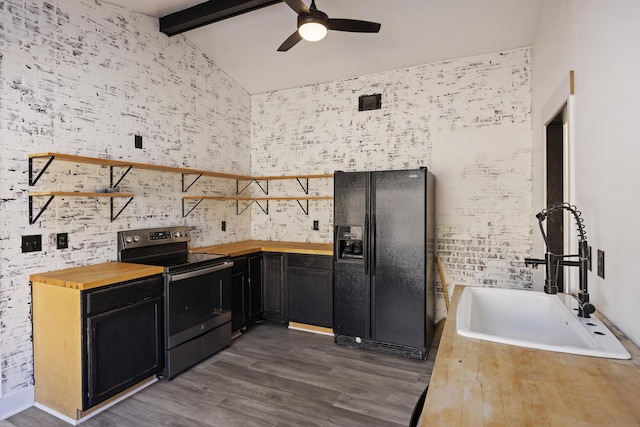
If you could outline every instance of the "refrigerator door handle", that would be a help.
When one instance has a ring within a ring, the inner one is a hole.
[[[372,230],[371,237],[370,241],[371,241],[370,245],[371,249],[370,256],[370,265],[371,275],[375,275],[376,267],[376,244],[377,240],[376,233],[376,215],[373,213],[372,218],[371,226]]]
[[[369,276],[369,256],[368,249],[370,242],[368,238],[369,236],[369,215],[365,214],[364,234],[362,235],[364,247],[363,249],[364,265],[364,269],[365,275]]]

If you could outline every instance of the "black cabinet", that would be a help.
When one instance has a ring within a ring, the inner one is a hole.
[[[260,254],[247,255],[233,258],[234,265],[232,270],[231,291],[232,331],[236,331],[246,327],[262,319],[263,310],[262,305],[262,258]]]
[[[287,259],[287,285],[289,300],[288,320],[295,322],[331,328],[333,323],[332,270],[332,257],[328,256],[293,254],[288,254]]]
[[[163,346],[162,315],[162,304],[163,284],[162,275],[125,282],[88,291],[82,293],[83,308],[83,341],[86,354],[83,370],[83,409],[89,408],[111,397],[161,370],[163,366],[162,350]]]
[[[248,299],[249,293],[247,283],[248,276],[247,269],[247,258],[243,256],[233,258],[234,265],[232,269],[231,288],[231,305],[232,317],[231,327],[232,331],[236,331],[247,326],[248,308]]]
[[[263,302],[262,269],[262,253],[257,254],[249,255],[247,258],[247,263],[249,296],[248,300],[249,302],[248,323],[252,324],[263,319]]]
[[[268,320],[284,323],[288,322],[287,318],[286,307],[284,303],[285,299],[285,258],[284,254],[278,253],[263,253],[263,301],[264,317]]]
[[[264,253],[263,258],[264,315],[266,319],[282,323],[294,322],[332,328],[333,318],[333,297],[332,256],[298,254]]]

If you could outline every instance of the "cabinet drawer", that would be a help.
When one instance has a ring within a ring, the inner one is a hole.
[[[146,278],[122,283],[93,290],[87,292],[85,298],[85,314],[91,315],[131,304],[136,302],[155,297],[161,296],[163,292],[163,275],[157,275]]]
[[[315,255],[291,254],[287,254],[287,265],[290,267],[307,268],[328,270],[332,270],[332,262],[333,258],[331,256]]]

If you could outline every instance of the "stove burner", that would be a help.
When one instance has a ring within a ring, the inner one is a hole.
[[[166,267],[164,271],[171,272],[175,270],[194,269],[218,264],[229,260],[229,256],[225,255],[194,253],[189,252],[188,244],[191,240],[188,227],[183,226],[176,227],[154,228],[147,229],[122,231],[118,233],[118,259],[119,261]]]

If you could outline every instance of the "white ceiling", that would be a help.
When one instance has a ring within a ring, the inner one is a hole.
[[[344,18],[365,20],[382,23],[379,34],[365,34],[331,31],[323,40],[314,43],[303,40],[287,52],[276,52],[281,43],[296,30],[296,14],[284,2],[182,33],[251,94],[358,76],[444,60],[531,46],[543,0],[316,0],[317,7],[332,18]],[[155,17],[166,15],[203,2],[201,0],[108,0],[108,2]],[[303,0],[308,6],[311,0]]]

